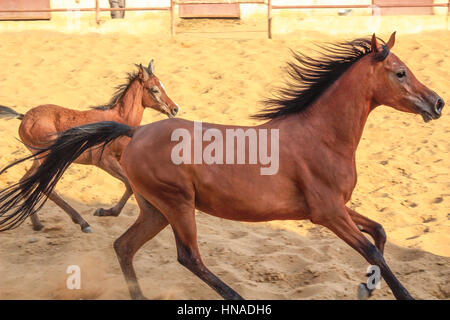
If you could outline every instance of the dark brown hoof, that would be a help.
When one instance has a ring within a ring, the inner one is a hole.
[[[94,216],[117,216],[117,214],[111,209],[107,209],[99,208],[94,212]]]
[[[37,225],[33,225],[33,227],[32,227],[34,231],[40,231],[45,227],[41,224]]]

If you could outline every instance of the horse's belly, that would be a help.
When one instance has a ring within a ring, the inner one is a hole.
[[[200,185],[196,185],[196,208],[206,213],[223,218],[241,221],[250,221],[254,222],[275,220],[298,219],[307,219],[308,211],[304,196],[294,185],[279,183],[274,185],[269,182],[265,184],[259,183],[250,184],[237,182],[230,184],[226,183],[215,182],[214,184],[204,183]]]

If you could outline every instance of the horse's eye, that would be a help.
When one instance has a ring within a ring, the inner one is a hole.
[[[153,87],[154,88],[149,89],[150,93],[154,94],[159,93],[159,90],[157,88]]]
[[[398,78],[402,78],[406,76],[406,72],[405,71],[401,71],[401,72],[396,73],[396,75]]]

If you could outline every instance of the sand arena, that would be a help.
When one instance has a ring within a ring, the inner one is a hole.
[[[289,48],[311,53],[312,42],[334,41],[369,35],[374,31],[364,14],[355,12],[353,17],[318,16],[294,11],[276,13],[274,21],[274,40],[266,39],[265,20],[256,13],[241,21],[203,20],[176,20],[177,36],[170,39],[168,13],[129,13],[124,21],[112,21],[102,12],[102,25],[96,26],[91,14],[83,14],[77,28],[68,26],[67,14],[55,14],[51,21],[19,22],[0,22],[0,103],[23,113],[37,105],[48,102],[82,110],[108,101],[115,86],[124,82],[126,73],[135,69],[133,63],[145,63],[155,58],[155,73],[163,81],[169,95],[183,109],[179,117],[207,122],[252,125],[258,123],[248,117],[261,107],[260,103],[284,78],[283,66],[290,56]],[[444,108],[442,119],[424,124],[421,117],[402,113],[383,106],[371,114],[357,153],[358,181],[350,206],[384,226],[389,240],[384,254],[390,267],[416,299],[448,299],[450,295],[450,195],[449,191],[450,141],[449,107]],[[94,230],[94,234],[83,234],[60,209],[49,201],[41,211],[41,219],[46,227],[42,232],[32,232],[29,220],[17,229],[0,234],[0,299],[128,299],[129,295],[112,246],[113,241],[133,223],[137,214],[137,205],[132,197],[119,217],[93,217],[94,209],[116,203],[124,190],[122,184],[97,168],[73,164],[55,189],[88,220]],[[365,280],[366,261],[326,229],[306,221],[291,221],[254,224],[226,221],[199,213],[197,217],[199,244],[206,265],[247,299],[354,299],[357,284]],[[422,82],[449,101],[450,36],[445,15],[418,17],[382,17],[376,31],[385,40],[394,29],[398,32],[394,51],[413,71]],[[134,262],[143,291],[151,299],[215,299],[219,296],[177,262],[174,239],[169,227],[138,251]],[[0,121],[3,141],[0,154],[1,167],[29,153],[17,140],[18,120]],[[66,270],[69,265],[79,265],[82,271],[82,290],[66,289]],[[25,172],[26,164],[14,168],[0,176],[0,188],[19,180]],[[384,281],[372,299],[393,299]],[[142,124],[165,118],[151,110],[146,110]]]

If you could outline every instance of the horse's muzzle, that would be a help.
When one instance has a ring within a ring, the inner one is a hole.
[[[434,108],[434,112],[440,117],[442,113],[443,108],[445,104],[444,100],[442,98],[438,97],[437,98],[435,102]]]
[[[420,113],[422,116],[424,121],[427,122],[438,119],[441,117],[443,108],[445,104],[444,100],[436,94],[433,94],[427,98],[427,107],[423,106],[419,107],[420,111]]]
[[[175,117],[177,114],[179,110],[180,109],[176,106],[171,109],[171,114]]]

